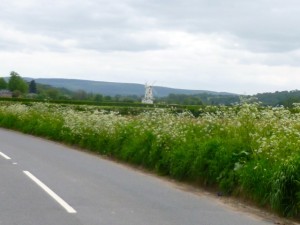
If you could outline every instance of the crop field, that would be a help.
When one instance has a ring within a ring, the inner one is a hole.
[[[173,178],[209,187],[217,187],[225,194],[245,197],[263,206],[269,207],[279,214],[297,217],[300,213],[300,107],[295,104],[294,109],[263,107],[258,104],[245,104],[228,107],[217,107],[209,106],[201,108],[197,117],[188,111],[177,112],[171,109],[162,108],[144,109],[137,113],[122,115],[115,110],[106,110],[97,106],[85,106],[42,103],[22,103],[5,101],[0,103],[0,126],[47,138],[88,149],[97,153],[134,164]]]

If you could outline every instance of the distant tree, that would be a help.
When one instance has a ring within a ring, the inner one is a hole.
[[[3,89],[7,89],[7,83],[4,78],[0,78],[0,90]]]
[[[121,100],[122,96],[120,95],[115,95],[114,100],[115,102],[119,102]]]
[[[105,96],[104,99],[104,101],[108,102],[112,101],[112,97],[110,96]]]
[[[98,102],[102,102],[103,100],[103,95],[99,94],[96,94],[94,98],[94,101]]]
[[[17,98],[18,97],[19,97],[23,94],[18,90],[14,90],[12,93],[12,96]]]
[[[32,80],[29,84],[29,93],[33,93],[36,94],[37,92],[37,88],[35,80]]]
[[[94,99],[94,93],[90,92],[88,93],[87,94],[86,100],[91,101],[95,100]]]
[[[129,97],[124,97],[122,100],[122,102],[133,103],[135,102],[134,99],[133,99]]]
[[[10,78],[8,83],[8,87],[10,91],[15,92],[13,91],[18,91],[23,94],[27,92],[28,92],[28,84],[21,78],[19,74],[13,71],[10,74]]]
[[[57,89],[53,88],[50,88],[44,92],[47,94],[45,95],[52,99],[58,99],[59,95],[59,91]]]
[[[73,97],[74,100],[86,100],[88,98],[88,94],[83,90],[76,90],[78,91],[74,92]]]

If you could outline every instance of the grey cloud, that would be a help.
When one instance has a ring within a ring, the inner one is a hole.
[[[295,53],[292,53],[288,54],[273,54],[266,58],[262,63],[266,65],[275,66],[282,66],[295,67],[299,67],[300,55],[300,54]]]
[[[99,29],[108,28],[112,29],[117,26],[122,28],[126,22],[122,15],[111,7],[102,7],[98,4],[85,4],[74,2],[73,4],[55,3],[55,1],[48,5],[39,3],[28,9],[12,9],[7,12],[0,15],[1,21],[5,21],[17,29],[35,33],[58,35],[66,36],[70,31],[80,31],[84,33],[85,30],[94,29]],[[110,8],[112,9],[105,9]]]
[[[176,30],[183,30],[190,33],[215,33],[221,35],[229,34],[236,37],[241,47],[254,52],[287,52],[300,48],[300,30],[296,27],[300,20],[300,11],[298,0],[258,0],[254,1],[232,0],[129,0],[88,0],[84,1],[76,0],[54,1],[40,0],[24,0],[25,4],[21,4],[16,0],[2,0],[0,4],[0,21],[18,30],[48,36],[57,40],[74,39],[78,42],[79,47],[95,48],[95,50],[127,50],[140,51],[167,47],[156,40],[139,42],[127,35],[149,29]]]
[[[121,35],[109,32],[103,33],[96,33],[92,35],[87,35],[82,37],[78,47],[90,49],[98,51],[133,51],[131,52],[152,50],[163,49],[167,47],[167,45],[163,43],[155,42],[157,41],[145,40],[141,41],[130,35],[130,33],[126,33]]]
[[[126,50],[131,51],[141,51],[145,50],[158,49],[162,47],[161,43],[150,42],[147,39],[144,43],[142,40],[137,41],[128,34],[137,32],[146,28],[147,18],[140,17],[134,13],[134,9],[124,1],[120,2],[102,1],[91,1],[78,1],[42,1],[36,2],[33,6],[14,8],[12,3],[0,3],[0,9],[2,5],[0,12],[0,20],[4,23],[8,24],[15,29],[22,32],[47,36],[51,38],[63,41],[67,39],[75,39],[78,43],[78,47],[82,47],[102,51],[113,51],[118,50],[122,51]],[[53,46],[56,50],[58,46],[48,45],[47,48],[53,49]]]
[[[16,43],[5,40],[1,40],[0,38],[0,51],[8,51],[12,52],[19,51],[21,46],[20,45],[16,45]]]
[[[282,52],[289,51],[300,48],[299,42],[300,36],[300,31],[296,26],[300,21],[300,13],[299,2],[295,0],[279,1],[281,0],[262,0],[252,1],[230,0],[225,1],[211,0],[193,0],[185,1],[181,0],[169,1],[161,1],[157,0],[140,3],[136,6],[148,16],[157,18],[166,29],[171,28],[184,29],[189,32],[200,32],[217,33],[221,34],[226,33],[230,33],[237,36],[241,42],[248,50],[256,52]]]

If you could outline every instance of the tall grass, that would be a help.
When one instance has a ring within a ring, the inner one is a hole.
[[[1,102],[0,107],[0,126],[13,129],[90,149],[92,151],[138,165],[171,177],[204,185],[218,187],[225,193],[245,196],[264,206],[269,206],[274,210],[285,216],[299,216],[300,200],[300,108],[296,106],[292,113],[283,107],[275,108],[263,108],[256,104],[246,104],[229,107],[207,107],[200,112],[200,116],[196,118],[189,112],[177,113],[169,109],[159,109],[147,111],[134,116],[123,116],[115,112],[108,112],[94,106],[75,107],[71,105],[65,106],[57,104],[35,103],[26,104],[6,102]]]

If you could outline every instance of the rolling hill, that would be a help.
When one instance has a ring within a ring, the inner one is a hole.
[[[43,84],[50,85],[54,87],[62,87],[73,91],[82,90],[89,93],[99,94],[112,96],[119,95],[126,96],[135,95],[140,96],[144,95],[145,90],[144,85],[140,84],[132,83],[119,83],[99,81],[84,80],[74,79],[50,78],[38,78],[34,80],[38,83]],[[200,94],[205,93],[215,95],[236,95],[229,93],[221,92],[217,92],[202,90],[192,90],[171,88],[158,86],[154,86],[153,90],[155,97],[165,97],[171,94],[184,94],[189,95]],[[29,81],[34,78],[24,78]]]

